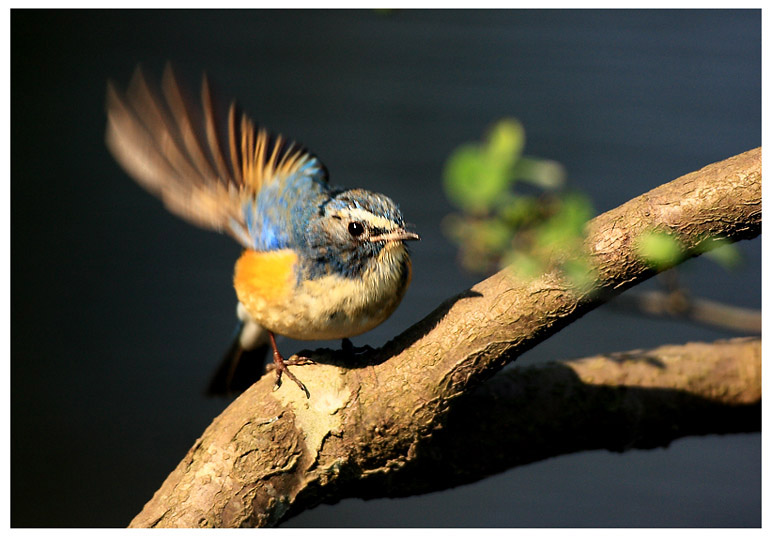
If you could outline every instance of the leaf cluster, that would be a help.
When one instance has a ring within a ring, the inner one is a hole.
[[[591,200],[585,193],[567,187],[565,170],[558,162],[524,155],[525,131],[519,120],[509,118],[496,121],[482,141],[463,144],[455,149],[446,162],[443,177],[446,196],[459,211],[446,217],[443,223],[445,232],[458,247],[461,264],[470,271],[486,273],[508,266],[521,278],[534,278],[546,271],[558,269],[574,287],[583,289],[592,284],[594,278],[589,260],[583,251],[585,225],[594,214]],[[657,231],[644,234],[637,242],[637,250],[642,260],[659,270],[667,269],[683,261],[683,247],[676,237],[665,232]],[[706,256],[728,269],[739,265],[741,258],[735,247],[721,246],[727,243],[719,238],[706,238],[702,249]]]
[[[482,142],[468,143],[457,148],[448,159],[444,171],[444,184],[447,197],[461,211],[448,216],[444,221],[445,233],[458,245],[462,265],[471,271],[488,272],[507,265],[523,278],[535,277],[547,270],[558,268],[576,284],[583,285],[589,283],[589,264],[579,251],[584,237],[584,226],[594,213],[591,202],[585,194],[565,188],[565,169],[557,162],[524,155],[525,132],[521,123],[513,118],[496,122]]]

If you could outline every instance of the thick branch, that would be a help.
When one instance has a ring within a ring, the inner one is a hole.
[[[567,453],[596,449],[615,451],[666,446],[676,438],[692,435],[761,431],[761,341],[757,338],[738,338],[726,341],[663,346],[652,350],[640,350],[504,370],[458,401],[449,414],[445,426],[420,448],[419,456],[398,474],[361,492],[358,496],[405,496],[431,492],[478,480],[513,467]]]
[[[312,393],[309,401],[290,383],[271,393],[273,379],[265,376],[230,405],[212,424],[133,522],[131,526],[253,526],[277,524],[282,518],[327,500],[355,494],[377,484],[416,461],[423,445],[447,420],[451,405],[514,358],[622,290],[646,279],[656,273],[637,258],[634,244],[639,235],[649,230],[667,230],[678,235],[689,254],[708,237],[721,236],[734,240],[758,236],[761,223],[761,149],[756,149],[681,177],[592,220],[585,245],[594,259],[598,275],[597,292],[577,294],[554,272],[528,282],[516,280],[505,270],[441,305],[437,310],[381,349],[363,357],[355,366],[336,353],[320,351],[312,356],[320,364],[293,368]]]

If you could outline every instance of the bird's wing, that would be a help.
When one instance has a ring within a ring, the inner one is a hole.
[[[207,79],[203,79],[200,111],[190,109],[171,69],[168,64],[163,74],[160,92],[153,91],[138,67],[125,94],[120,93],[112,83],[108,83],[106,140],[108,147],[121,166],[139,183],[162,200],[169,210],[191,223],[205,228],[228,233],[247,248],[253,245],[245,219],[245,207],[253,208],[261,190],[270,185],[282,185],[290,175],[308,176],[305,180],[326,188],[327,172],[321,162],[304,148],[257,126],[232,103],[227,116],[227,128],[221,129],[221,122],[216,115]]]

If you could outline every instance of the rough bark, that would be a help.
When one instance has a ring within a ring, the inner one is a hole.
[[[359,497],[405,496],[436,491],[475,481],[516,466],[572,452],[597,449],[619,452],[627,450],[666,446],[676,438],[693,435],[748,432],[761,430],[761,341],[757,338],[738,338],[726,341],[663,346],[652,350],[636,350],[581,359],[505,369],[454,404],[443,427],[420,447],[420,456],[386,483],[375,483],[358,493]]]
[[[659,187],[590,221],[586,246],[597,269],[597,286],[592,292],[577,293],[555,272],[530,281],[518,281],[505,269],[439,306],[433,313],[378,350],[356,358],[356,363],[338,353],[322,350],[311,354],[317,365],[293,367],[295,374],[307,384],[312,396],[308,401],[294,384],[287,383],[272,393],[273,377],[263,377],[218,416],[131,524],[135,527],[253,526],[274,525],[286,517],[320,503],[348,496],[400,493],[392,482],[418,464],[428,443],[450,420],[449,412],[477,387],[514,358],[621,291],[654,275],[655,271],[638,258],[635,248],[636,237],[649,230],[666,230],[679,236],[688,257],[709,237],[721,236],[733,240],[756,237],[761,231],[761,148],[711,165]],[[562,451],[542,441],[553,453]]]

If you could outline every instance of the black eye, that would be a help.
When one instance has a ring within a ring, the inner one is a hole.
[[[348,230],[350,234],[354,237],[359,237],[364,233],[365,229],[363,224],[359,222],[353,221],[348,224]]]

